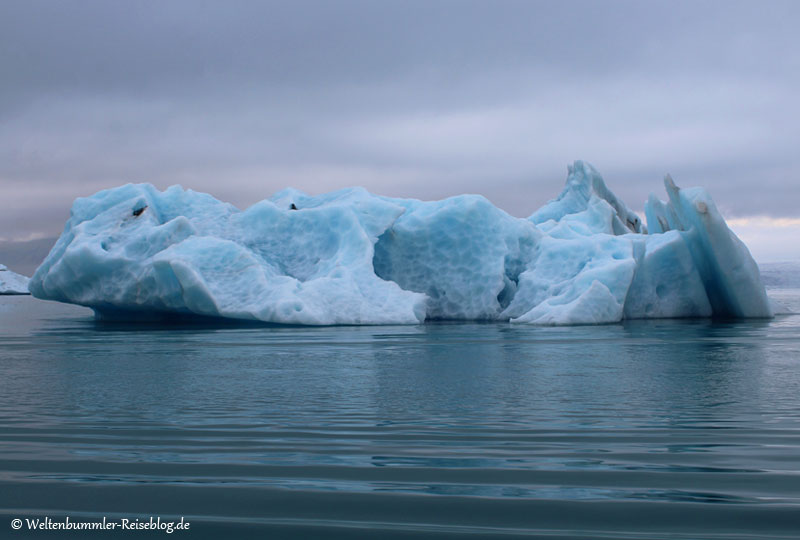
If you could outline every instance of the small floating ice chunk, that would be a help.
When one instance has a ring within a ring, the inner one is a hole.
[[[0,263],[0,295],[25,295],[30,294],[28,287],[29,282],[29,278],[23,275],[18,274],[10,270],[4,265]]]

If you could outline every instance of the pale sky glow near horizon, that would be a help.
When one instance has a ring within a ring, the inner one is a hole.
[[[465,193],[480,193],[514,216],[525,217],[562,191],[567,165],[579,158],[594,164],[612,191],[638,212],[651,191],[665,199],[662,177],[669,172],[680,187],[705,186],[730,225],[760,262],[800,259],[800,48],[797,38],[800,2],[667,1],[434,1],[430,2],[306,1],[3,1],[0,5],[0,184],[4,210],[0,215],[0,240],[25,240],[59,235],[74,198],[130,182],[150,182],[161,188],[174,184],[209,193],[243,208],[289,186],[315,194],[358,184],[381,195],[434,199]]]

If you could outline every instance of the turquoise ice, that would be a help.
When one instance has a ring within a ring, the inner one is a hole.
[[[433,202],[382,197],[356,187],[314,197],[289,188],[242,211],[209,195],[173,186],[162,193],[150,184],[127,185],[76,200],[63,234],[31,280],[29,289],[36,297],[92,307],[100,318],[150,318],[173,314],[198,315],[305,325],[362,324],[417,324],[429,319],[486,320],[546,325],[614,323],[626,318],[707,317],[769,317],[773,315],[756,265],[745,245],[730,231],[707,192],[701,188],[681,190],[667,177],[668,202],[651,197],[646,206],[647,225],[607,188],[600,174],[588,164],[577,160],[570,168],[564,192],[527,219],[514,218],[479,195],[463,195]]]

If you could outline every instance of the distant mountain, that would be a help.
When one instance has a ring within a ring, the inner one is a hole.
[[[6,265],[10,270],[27,276],[31,276],[47,255],[58,238],[52,237],[22,242],[0,242],[0,263]]]
[[[766,287],[781,288],[800,288],[800,262],[780,262],[778,263],[768,263],[760,264],[759,267],[763,283]]]

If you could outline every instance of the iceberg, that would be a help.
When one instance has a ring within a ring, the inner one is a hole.
[[[0,263],[0,295],[26,295],[31,293],[28,291],[29,278],[11,271],[4,265]]]
[[[645,207],[646,224],[607,188],[601,175],[589,164],[578,160],[570,168],[563,193],[526,219],[513,217],[478,195],[461,195],[436,202],[376,196],[359,187],[313,196],[288,188],[242,211],[205,194],[173,186],[162,192],[148,184],[126,185],[75,200],[65,230],[31,280],[29,289],[35,297],[89,306],[103,319],[131,319],[194,315],[302,325],[369,324],[415,324],[434,319],[501,321],[540,325],[604,324],[639,318],[702,317],[772,317],[772,313],[758,269],[745,245],[730,231],[707,192],[701,188],[681,189],[666,177],[667,202],[651,196]]]

